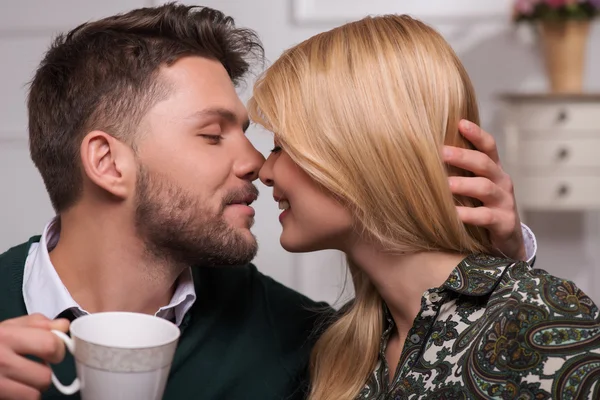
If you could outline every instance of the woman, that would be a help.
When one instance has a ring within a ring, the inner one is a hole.
[[[444,165],[439,152],[443,144],[468,147],[455,128],[462,117],[478,123],[478,110],[472,85],[458,58],[441,36],[424,24],[406,16],[383,16],[354,22],[316,36],[285,52],[257,82],[249,107],[252,119],[275,133],[275,148],[260,173],[262,181],[272,187],[281,210],[281,245],[290,252],[336,249],[346,252],[356,295],[320,337],[312,354],[310,399],[344,399],[467,398],[537,399],[556,398],[600,398],[600,326],[597,306],[572,283],[552,276],[525,263],[491,256],[495,251],[483,229],[461,223],[455,209],[456,204],[475,208],[477,200],[452,195],[447,184],[448,176],[467,174]]]

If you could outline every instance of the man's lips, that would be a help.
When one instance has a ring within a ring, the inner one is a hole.
[[[239,203],[233,203],[226,206],[227,209],[238,211],[249,216],[253,217],[255,214],[255,210],[250,205],[245,203],[246,202],[243,202]]]

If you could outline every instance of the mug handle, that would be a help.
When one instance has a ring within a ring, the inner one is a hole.
[[[79,379],[77,378],[68,386],[63,385],[56,376],[53,371],[52,376],[52,382],[57,389],[63,394],[67,395],[71,395],[79,391],[81,387]],[[75,343],[69,336],[62,332],[55,330],[50,331],[54,334],[65,343],[66,347],[71,354],[74,354],[75,350]]]

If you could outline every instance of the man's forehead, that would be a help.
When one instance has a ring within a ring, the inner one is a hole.
[[[239,119],[243,121],[248,119],[246,108],[240,99],[232,82],[224,67],[218,61],[197,57],[185,57],[170,66],[161,69],[160,76],[170,87],[170,97],[164,100],[170,103],[180,103],[181,112],[185,108],[185,115],[199,117],[209,115],[203,111],[217,110],[226,111],[220,114],[233,113]]]
[[[159,76],[176,91],[200,97],[206,97],[211,96],[235,98],[239,100],[235,87],[223,65],[216,61],[198,57],[185,57],[168,66],[165,66],[160,69]]]

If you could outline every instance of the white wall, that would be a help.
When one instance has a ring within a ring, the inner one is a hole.
[[[0,52],[2,59],[0,66],[0,250],[27,240],[30,236],[40,233],[46,221],[54,215],[41,179],[29,158],[27,141],[26,86],[49,44],[53,33],[69,29],[86,20],[144,5],[150,2],[139,0],[117,0],[97,2],[72,0],[59,0],[52,2],[34,0],[0,1]]]
[[[48,43],[52,33],[58,29],[67,29],[83,21],[138,6],[153,4],[151,0],[121,0],[99,1],[55,0],[51,2],[40,0],[5,0],[0,5],[0,54],[4,55],[0,68],[0,194],[0,249],[16,244],[39,232],[52,213],[42,182],[28,157],[24,87]],[[479,96],[484,127],[494,133],[502,146],[503,140],[500,130],[498,107],[495,96],[502,92],[518,90],[542,91],[547,88],[537,48],[512,26],[506,17],[462,20],[433,19],[429,20],[452,44],[468,69]],[[280,228],[277,219],[278,211],[269,190],[260,185],[261,196],[257,204],[257,222],[254,228],[261,246],[256,263],[264,272],[316,299],[334,301],[339,293],[343,276],[342,258],[335,252],[299,255],[287,254],[278,244]],[[595,215],[575,213],[536,213],[527,215],[528,222],[538,237],[540,247],[537,265],[555,274],[576,280],[586,292],[600,301],[600,292],[590,284],[595,270],[600,264],[600,254],[596,249],[600,243]],[[201,4],[219,9],[235,17],[237,23],[257,30],[264,42],[267,58],[272,61],[285,49],[323,30],[339,24],[340,20],[301,24],[293,21],[291,0],[207,0],[186,3]],[[587,69],[586,86],[590,91],[600,91],[600,27],[594,26]],[[449,11],[472,0],[420,1],[403,3],[418,7],[431,4],[430,11],[444,4]],[[253,129],[249,134],[256,146],[266,155],[272,144],[270,134]],[[364,11],[365,2],[360,0],[345,0],[343,10],[349,18]],[[401,2],[390,0],[371,0],[368,4],[387,11],[392,4],[395,11],[402,13]],[[308,4],[340,4],[340,0],[306,0]],[[489,4],[490,13],[501,9],[496,2],[483,3],[479,0],[476,4]],[[247,100],[249,89],[240,94]]]

